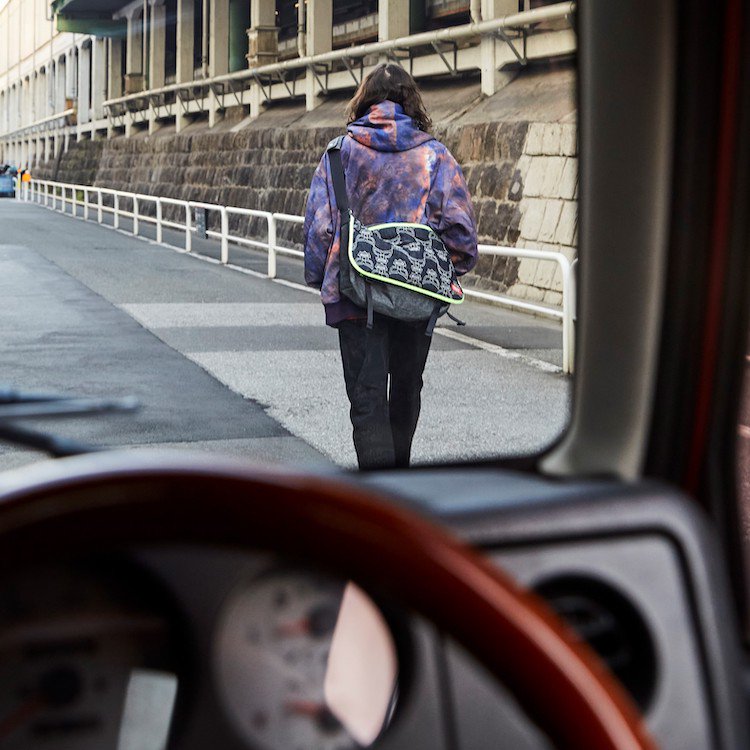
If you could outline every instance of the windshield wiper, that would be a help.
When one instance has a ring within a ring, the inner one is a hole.
[[[31,429],[14,424],[18,420],[37,418],[62,418],[119,413],[132,413],[140,407],[138,401],[132,397],[117,399],[92,399],[56,393],[26,392],[0,386],[0,440],[45,452],[54,457],[61,457],[96,452],[105,449],[83,443],[39,430]]]

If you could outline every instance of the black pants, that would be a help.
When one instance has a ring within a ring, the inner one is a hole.
[[[409,466],[412,442],[421,408],[422,377],[432,339],[425,335],[425,323],[411,324],[375,314],[373,328],[368,330],[364,320],[348,320],[339,324],[338,330],[347,394],[351,405],[350,414],[355,448],[360,469],[403,467]]]

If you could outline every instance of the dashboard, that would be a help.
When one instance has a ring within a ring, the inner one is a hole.
[[[208,544],[169,542],[77,551],[66,559],[3,568],[0,577],[0,748],[160,750],[166,746],[187,750],[349,750],[372,746],[389,750],[404,748],[545,750],[553,745],[519,709],[515,701],[469,654],[383,590],[366,592],[334,571],[314,569],[303,558]],[[375,475],[358,480],[446,526],[545,598],[600,655],[634,698],[661,748],[679,750],[747,748],[741,681],[741,658],[723,572],[703,518],[681,498],[656,485],[625,486],[609,482],[555,483],[509,471],[430,471]]]

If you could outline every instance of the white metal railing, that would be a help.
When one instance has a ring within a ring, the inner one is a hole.
[[[277,231],[279,223],[304,224],[303,216],[147,195],[101,187],[34,179],[26,183],[16,182],[16,195],[19,200],[30,201],[76,217],[81,206],[84,220],[89,220],[91,210],[95,210],[97,223],[104,224],[104,213],[113,215],[112,227],[119,229],[121,217],[132,219],[132,235],[139,235],[142,221],[156,226],[156,242],[163,243],[163,229],[167,227],[184,233],[183,251],[192,252],[192,236],[199,231],[192,218],[195,208],[219,215],[219,229],[206,229],[205,235],[220,242],[220,263],[228,265],[230,244],[259,249],[267,253],[267,276],[275,279],[277,274],[277,253],[299,258],[305,257],[303,251],[277,244]],[[561,270],[562,305],[560,309],[500,294],[466,288],[466,296],[560,320],[562,325],[563,372],[572,374],[574,367],[574,344],[575,296],[573,265],[562,252],[479,244],[479,255],[534,259],[555,262]],[[230,233],[229,216],[245,216],[264,220],[266,225],[266,240],[258,240]],[[182,207],[184,220],[180,221],[164,218],[164,205]],[[156,208],[153,216],[142,212],[141,207],[149,202]],[[111,205],[105,204],[103,196],[111,196]]]
[[[314,108],[318,92],[325,94],[359,85],[366,74],[381,59],[392,59],[405,66],[416,79],[448,73],[453,76],[463,72],[480,70],[482,93],[490,95],[496,91],[495,72],[509,62],[526,65],[528,61],[573,53],[578,45],[572,27],[575,2],[561,2],[490,20],[422,32],[398,38],[347,47],[209,77],[202,77],[108,99],[103,105],[108,119],[114,128],[140,126],[175,117],[179,128],[182,117],[209,112],[209,124],[216,113],[232,106],[247,106],[252,117],[259,116],[262,103],[298,97],[306,99],[308,109]]]
[[[188,92],[198,87],[207,87],[238,83],[245,81],[258,81],[261,76],[274,77],[287,72],[311,69],[336,61],[349,62],[370,56],[381,55],[426,46],[435,48],[442,43],[452,43],[473,37],[498,36],[509,44],[515,52],[515,57],[523,59],[521,53],[512,45],[513,41],[506,36],[505,32],[552,20],[569,19],[575,10],[575,2],[561,2],[486,21],[444,28],[410,35],[394,39],[369,43],[330,51],[312,56],[300,57],[208,78],[173,84],[107,100],[104,104],[105,110],[120,105],[127,105],[151,97],[160,97],[169,93]]]
[[[141,127],[174,118],[179,130],[182,118],[208,113],[210,124],[218,113],[234,106],[247,107],[254,118],[260,113],[262,103],[305,96],[308,108],[315,107],[316,96],[356,86],[376,62],[382,59],[392,59],[407,67],[412,75],[419,79],[447,73],[453,76],[463,72],[480,71],[482,93],[489,95],[495,92],[495,72],[506,64],[517,62],[524,66],[528,61],[575,53],[577,45],[572,19],[575,12],[575,2],[565,0],[499,18],[437,29],[396,38],[341,48],[314,55],[303,56],[211,77],[200,77],[122,96],[108,98],[103,104],[105,116],[101,119],[74,120],[75,109],[68,109],[0,134],[0,143],[9,144],[16,154],[12,161],[21,161],[25,141],[43,138],[49,132],[80,135],[106,129],[111,134],[120,128]]]
[[[10,140],[50,129],[68,124],[69,120],[77,111],[73,108],[69,108],[63,111],[50,115],[35,122],[12,131],[0,133],[0,140]]]
[[[559,318],[562,324],[563,369],[565,373],[574,371],[574,326],[575,312],[573,266],[566,256],[561,252],[480,244],[478,246],[480,255],[522,258],[551,261],[557,263],[561,273],[562,310],[511,297],[472,289],[463,289],[467,296],[494,302],[502,300],[502,304],[518,309]]]

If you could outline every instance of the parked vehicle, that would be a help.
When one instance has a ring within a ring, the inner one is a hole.
[[[16,168],[9,165],[0,165],[0,197],[11,197],[15,196],[15,181],[17,172]]]

